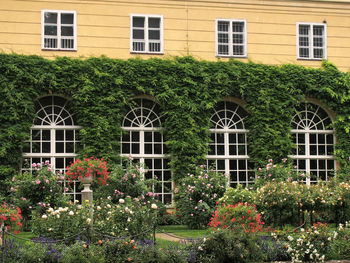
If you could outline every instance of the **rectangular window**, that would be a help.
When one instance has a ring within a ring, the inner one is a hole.
[[[42,10],[41,15],[42,13],[42,49],[47,50],[77,50],[77,41],[76,18],[76,11],[62,11],[46,10]]]
[[[131,22],[130,47],[130,51],[135,53],[158,53],[163,54],[163,15],[130,15]]]
[[[297,23],[297,47],[298,59],[314,59],[319,60],[327,58],[326,31],[326,24],[308,23]]]
[[[216,56],[225,57],[247,57],[247,43],[246,20],[220,19],[216,19]]]

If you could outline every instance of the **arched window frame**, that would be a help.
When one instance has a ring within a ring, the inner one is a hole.
[[[316,183],[321,179],[327,181],[329,177],[333,177],[336,170],[336,163],[334,153],[335,139],[335,130],[329,128],[329,127],[333,121],[332,116],[328,111],[317,103],[312,101],[312,102],[301,103],[299,109],[296,110],[291,122],[292,129],[291,130],[293,141],[296,146],[293,155],[288,156],[294,160],[294,164],[297,171],[304,174],[305,176],[310,175],[310,180],[306,180],[307,183]]]
[[[63,174],[65,171],[67,166],[77,158],[76,149],[80,141],[78,136],[78,132],[82,127],[75,124],[74,114],[71,113],[68,107],[69,100],[61,96],[55,95],[49,95],[39,98],[36,102],[36,116],[34,119],[33,124],[30,130],[30,139],[26,142],[26,146],[23,152],[23,157],[26,161],[27,165],[22,167],[22,172],[27,171],[31,172],[38,167],[31,166],[34,164],[43,164],[47,161],[50,163],[52,171],[58,174]],[[71,183],[72,192],[66,191],[66,181],[63,179],[64,187],[64,194],[72,195],[73,201],[81,199],[81,194],[78,190],[78,182]]]
[[[210,131],[212,142],[209,144],[210,150],[207,156],[207,165],[210,166],[214,165],[216,171],[224,173],[227,177],[227,186],[235,187],[239,183],[246,186],[253,183],[255,177],[253,168],[249,162],[247,135],[249,131],[245,126],[244,121],[247,118],[248,114],[240,104],[232,100],[224,100],[219,102],[215,110],[210,119],[211,125]],[[218,152],[224,153],[219,155]]]
[[[128,157],[132,157],[135,161],[139,161],[142,167],[145,179],[155,179],[159,181],[160,187],[153,186],[153,192],[158,195],[160,201],[170,206],[173,206],[173,193],[172,195],[173,183],[169,163],[169,158],[166,153],[166,147],[163,135],[162,121],[163,117],[159,111],[159,105],[151,99],[142,97],[135,99],[136,104],[130,106],[130,109],[123,119],[122,126],[123,133],[121,137],[121,156]],[[146,104],[152,104],[149,108]]]

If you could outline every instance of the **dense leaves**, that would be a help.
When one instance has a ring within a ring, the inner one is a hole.
[[[234,60],[213,62],[198,61],[190,57],[167,59],[154,58],[147,60],[136,59],[124,60],[110,59],[105,57],[84,59],[58,58],[50,60],[35,56],[27,56],[12,54],[0,54],[0,86],[2,93],[0,100],[0,179],[11,177],[20,166],[23,144],[29,137],[29,131],[35,114],[34,103],[36,98],[50,94],[64,95],[72,100],[73,110],[78,118],[78,124],[84,127],[80,133],[81,140],[85,147],[78,154],[105,158],[110,162],[118,162],[121,121],[134,97],[142,95],[152,96],[160,105],[165,116],[164,132],[171,158],[171,166],[176,181],[192,171],[191,165],[201,164],[207,152],[209,120],[217,102],[226,97],[240,99],[245,102],[250,115],[247,120],[249,151],[250,160],[257,166],[264,164],[268,159],[281,159],[291,153],[293,146],[290,136],[290,121],[293,115],[294,106],[306,98],[312,97],[337,114],[334,124],[337,131],[336,156],[345,169],[350,155],[349,125],[350,113],[350,74],[340,72],[330,63],[324,61],[322,69],[313,69],[292,65],[285,65],[280,67],[238,62]]]

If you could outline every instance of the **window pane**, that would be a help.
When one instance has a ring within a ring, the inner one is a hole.
[[[228,34],[220,33],[218,35],[218,42],[221,43],[228,43]]]
[[[232,31],[235,32],[244,32],[244,23],[242,22],[233,22],[232,24],[233,26]]]
[[[51,23],[56,24],[57,22],[57,13],[45,12],[44,17],[44,22],[47,23]]]
[[[229,22],[227,21],[218,21],[218,31],[222,31],[227,32],[229,31]]]
[[[59,142],[56,142],[56,153],[64,153],[64,143],[62,142],[63,143]]]
[[[149,18],[148,22],[149,22],[148,26],[150,27],[148,28],[160,28],[160,18]]]
[[[229,53],[229,46],[227,45],[219,45],[218,48],[218,53],[222,55],[228,55]]]
[[[46,25],[44,30],[44,34],[46,35],[50,35],[55,36],[57,35],[57,26],[48,26]]]
[[[323,56],[323,49],[314,49],[314,58],[322,58]]]
[[[322,26],[314,26],[313,29],[313,34],[316,36],[323,36],[324,27]]]
[[[154,40],[159,40],[160,38],[160,31],[158,30],[149,30],[149,39]]]
[[[299,56],[302,57],[308,58],[309,56],[309,49],[305,48],[299,48]]]
[[[306,25],[299,25],[299,34],[302,35],[309,35],[309,32],[310,26]]]
[[[239,44],[243,44],[243,35],[239,34],[234,34],[233,37],[233,43],[236,44],[234,43]]]
[[[61,29],[61,36],[73,36],[74,34],[73,27],[69,26],[62,26]]]
[[[244,50],[243,46],[233,46],[233,55],[244,55]]]
[[[62,13],[61,16],[61,24],[73,24],[74,22],[74,14],[66,14]]]
[[[143,17],[133,17],[133,27],[144,27],[144,22],[145,18]]]
[[[136,39],[144,39],[144,30],[134,29],[133,32],[133,38]]]

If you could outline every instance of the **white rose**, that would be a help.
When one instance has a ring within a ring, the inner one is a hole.
[[[69,213],[70,216],[73,216],[74,214],[73,210],[72,212],[71,210]]]
[[[42,214],[42,219],[47,219],[47,215],[45,213],[43,216]]]
[[[152,209],[157,209],[158,208],[156,204],[153,203],[151,206]]]
[[[107,204],[107,208],[109,208],[110,210],[111,206],[110,204],[109,204]]]
[[[89,224],[91,223],[91,219],[89,218],[88,217],[86,221],[88,225]]]
[[[119,199],[119,203],[123,204],[124,202],[125,204],[125,200],[123,199]]]
[[[99,206],[97,206],[97,210],[100,211],[102,208]]]

